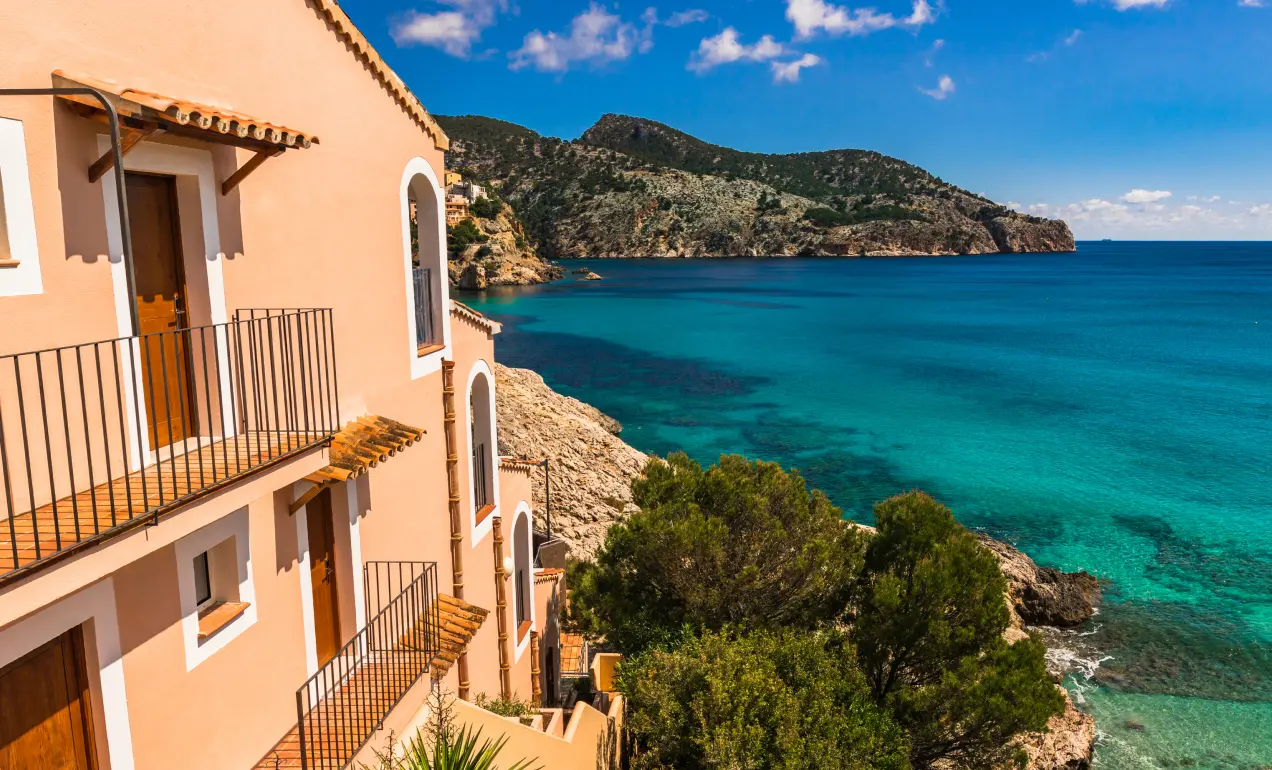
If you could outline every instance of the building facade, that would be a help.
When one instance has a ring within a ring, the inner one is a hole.
[[[154,0],[57,0],[12,8],[0,33],[6,56],[0,88],[57,91],[0,95],[0,616],[0,768],[345,768],[387,734],[417,724],[429,690],[539,698],[558,689],[555,619],[562,579],[537,566],[530,486],[543,480],[531,465],[498,457],[492,362],[499,325],[449,299],[445,265],[444,133],[332,0],[170,5]]]

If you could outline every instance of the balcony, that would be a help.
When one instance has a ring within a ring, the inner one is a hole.
[[[0,584],[142,524],[154,524],[181,506],[296,455],[328,443],[339,428],[331,309],[240,310],[230,322],[0,356],[0,493],[6,517],[0,524]]]

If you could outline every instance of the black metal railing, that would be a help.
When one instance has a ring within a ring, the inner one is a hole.
[[[493,503],[490,493],[489,482],[489,448],[483,443],[475,443],[473,449],[472,471],[474,476],[474,497],[475,507],[479,509]]]
[[[157,521],[158,513],[277,460],[329,440],[338,427],[334,340],[329,308],[240,315],[230,322],[0,356],[0,485],[6,520],[0,523],[0,580],[143,521]]]
[[[414,307],[416,330],[416,339],[417,347],[424,347],[434,345],[439,342],[439,336],[436,332],[436,317],[434,305],[434,297],[432,289],[432,269],[423,267],[414,267],[413,272]]]
[[[383,607],[371,616],[365,626],[328,662],[297,691],[296,698],[301,766],[304,770],[338,770],[346,767],[377,730],[411,687],[427,672],[431,661],[440,650],[437,632],[440,627],[436,563],[368,562],[364,579],[370,597],[384,598]],[[395,595],[387,593],[400,585],[401,589]]]

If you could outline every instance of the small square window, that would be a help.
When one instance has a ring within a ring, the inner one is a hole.
[[[208,552],[205,551],[196,556],[193,561],[195,584],[196,607],[201,609],[212,602],[212,582],[210,573]]]

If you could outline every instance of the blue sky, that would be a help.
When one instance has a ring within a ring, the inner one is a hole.
[[[546,134],[574,139],[604,112],[633,114],[664,122],[715,143],[752,151],[785,152],[849,147],[873,149],[917,164],[955,184],[1037,213],[1066,218],[1079,238],[1272,239],[1272,0],[876,0],[861,4],[831,0],[662,0],[611,2],[574,0],[345,0],[344,8],[431,111],[443,114],[483,114],[512,121]]]

